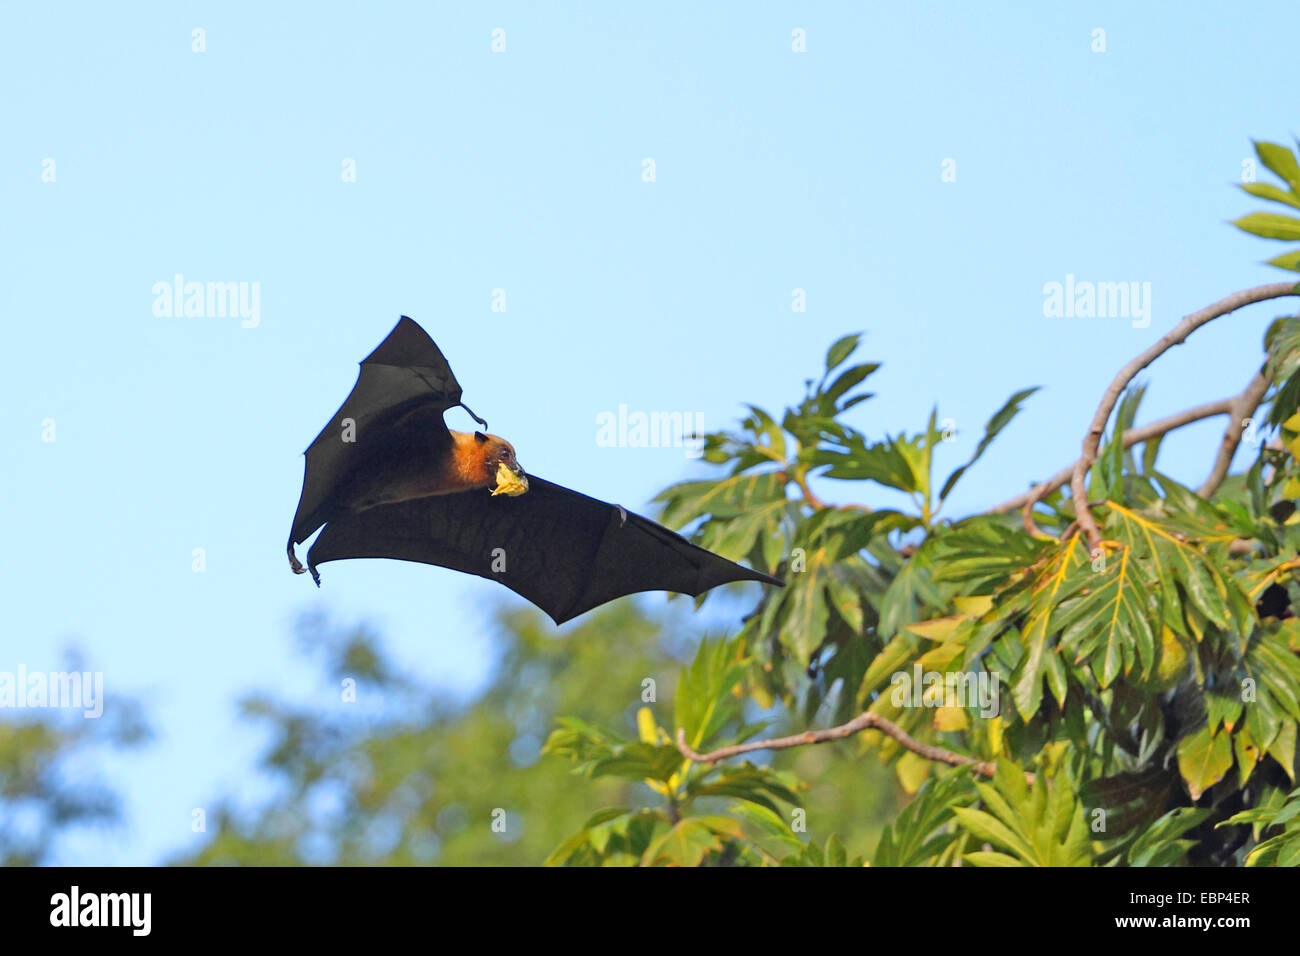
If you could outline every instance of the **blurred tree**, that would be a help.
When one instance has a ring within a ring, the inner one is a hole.
[[[307,617],[299,625],[300,645],[320,658],[338,704],[329,708],[307,707],[257,694],[243,700],[242,713],[268,727],[272,740],[260,764],[278,785],[278,794],[262,807],[238,808],[226,801],[209,821],[217,823],[209,843],[187,862],[255,864],[519,864],[539,861],[564,830],[581,822],[583,812],[564,773],[537,761],[540,745],[557,706],[609,716],[628,706],[641,679],[669,661],[655,626],[629,605],[590,619],[565,640],[548,636],[539,617],[527,611],[500,614],[496,636],[499,663],[489,686],[479,698],[463,708],[400,673],[365,627],[336,629],[321,617]],[[355,701],[342,701],[350,682],[355,682]],[[617,656],[604,653],[612,640],[620,647]]]
[[[644,782],[610,777],[579,789],[561,761],[539,759],[546,735],[560,714],[635,731],[638,708],[657,706],[645,697],[670,697],[679,669],[701,638],[688,614],[650,618],[637,602],[627,599],[590,615],[567,636],[555,637],[553,626],[533,610],[501,610],[494,636],[499,661],[487,689],[462,707],[404,677],[365,627],[335,628],[322,617],[305,617],[298,628],[301,649],[317,658],[327,684],[347,691],[346,680],[355,680],[356,701],[326,708],[307,707],[255,694],[242,701],[243,714],[267,727],[271,738],[260,764],[278,786],[265,804],[240,808],[227,798],[210,817],[211,838],[199,851],[173,863],[266,865],[343,864],[537,865],[599,808],[615,803],[641,804],[654,796]],[[885,768],[866,772],[847,761],[832,762],[829,752],[791,754],[785,761],[818,776],[819,826],[869,846],[896,806],[896,788]]]
[[[138,703],[129,699],[112,698],[99,718],[85,718],[80,710],[41,709],[17,711],[0,709],[0,826],[0,865],[41,865],[51,862],[60,836],[83,826],[112,826],[121,822],[120,798],[112,788],[86,771],[88,758],[107,750],[135,747],[148,740],[150,732]],[[74,654],[65,665],[63,671],[85,671]]]

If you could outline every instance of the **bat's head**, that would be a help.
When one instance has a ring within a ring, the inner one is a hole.
[[[483,466],[490,484],[494,485],[492,495],[503,494],[515,496],[525,493],[528,489],[527,475],[517,461],[514,448],[509,442],[499,437],[481,432],[475,432],[475,439],[481,451]]]

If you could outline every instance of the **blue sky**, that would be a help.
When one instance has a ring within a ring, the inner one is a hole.
[[[968,457],[987,417],[1018,387],[1045,386],[953,498],[954,516],[990,506],[1072,460],[1103,389],[1120,366],[1189,312],[1238,289],[1286,277],[1259,262],[1279,251],[1226,225],[1259,205],[1235,189],[1253,137],[1288,142],[1296,129],[1290,4],[1265,1],[1241,17],[1214,3],[758,4],[48,4],[0,1],[0,307],[8,362],[0,382],[5,604],[0,669],[56,667],[63,647],[77,645],[113,691],[142,698],[160,735],[148,752],[95,768],[127,794],[127,826],[75,837],[59,851],[62,862],[142,864],[193,845],[189,813],[221,794],[253,799],[263,785],[247,771],[259,738],[234,718],[236,698],[251,687],[297,695],[318,692],[307,664],[292,652],[291,623],[308,608],[374,624],[408,668],[453,693],[471,694],[490,668],[483,615],[502,596],[492,584],[428,567],[376,561],[330,564],[321,591],[286,570],[283,545],[301,486],[302,452],[355,382],[356,366],[404,312],[423,324],[450,359],[471,406],[514,443],[528,471],[641,510],[662,486],[705,471],[676,449],[599,448],[595,416],[618,408],[702,412],[707,428],[727,427],[747,400],[776,409],[796,399],[834,337],[866,329],[862,354],[885,364],[852,421],[870,434],[921,427],[932,403],[960,429],[945,466]],[[1153,367],[1143,421],[1241,390],[1259,362],[1262,329],[1283,307],[1262,305],[1209,326]],[[1140,330],[1125,318],[1044,318],[1043,285],[1070,275],[1086,280],[1151,282],[1152,324]],[[260,319],[156,317],[152,287],[179,272],[189,280],[260,283]],[[1210,468],[1220,420],[1166,441],[1164,469],[1192,483]],[[859,500],[864,494],[823,482],[824,498]],[[807,312],[791,312],[793,289],[806,289]],[[206,572],[191,571],[193,548],[206,550]],[[493,289],[505,289],[506,312],[491,312]],[[806,53],[791,50],[794,29],[806,31]],[[1092,52],[1094,28],[1105,30],[1106,52]],[[492,30],[504,30],[505,52],[492,52]]]

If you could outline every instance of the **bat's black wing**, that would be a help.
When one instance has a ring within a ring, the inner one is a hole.
[[[305,452],[306,461],[303,488],[290,533],[289,557],[297,568],[292,545],[301,543],[329,518],[331,500],[358,462],[375,457],[375,438],[382,440],[395,421],[419,422],[427,429],[430,425],[442,435],[428,435],[426,440],[449,442],[449,435],[440,417],[446,409],[460,404],[462,391],[442,353],[422,327],[404,315],[382,343],[360,363],[359,377],[348,398]],[[345,420],[352,420],[345,431]]]
[[[393,558],[442,566],[498,581],[530,601],[560,624],[617,597],[643,591],[666,590],[695,596],[723,583],[748,580],[782,584],[777,578],[742,566],[695,545],[669,529],[634,513],[529,475],[529,492],[515,497],[493,496],[484,490],[409,500],[331,519],[307,555],[309,567],[346,558]]]

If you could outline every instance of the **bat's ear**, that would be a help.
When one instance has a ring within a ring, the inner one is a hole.
[[[484,433],[480,431],[474,431],[475,438],[478,443],[484,443],[488,441],[488,436]]]

